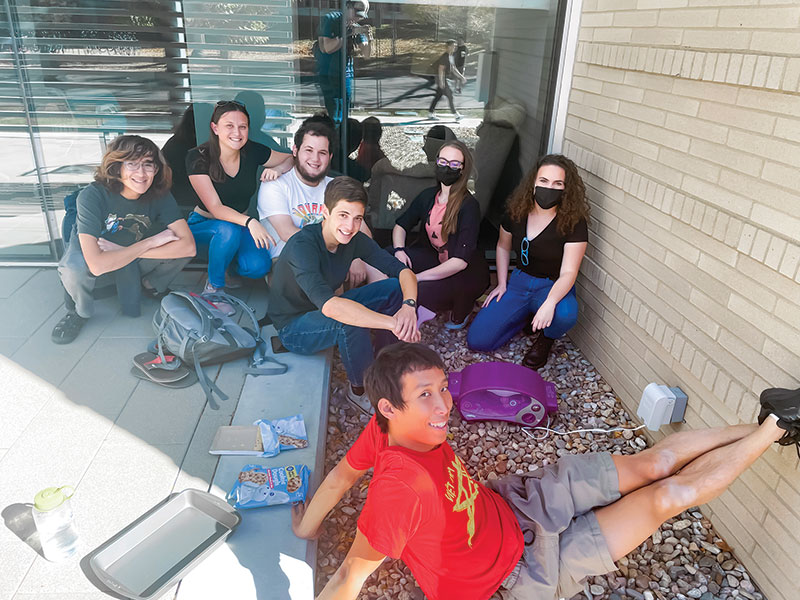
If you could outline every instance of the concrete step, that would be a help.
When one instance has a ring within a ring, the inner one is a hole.
[[[290,505],[241,510],[242,522],[227,542],[204,561],[180,583],[176,596],[177,600],[196,600],[200,598],[235,598],[239,600],[311,600],[314,596],[314,575],[316,560],[316,542],[302,540],[294,536],[291,530]],[[271,467],[305,463],[311,471],[310,491],[315,490],[323,478],[332,349],[312,356],[301,356],[289,353],[278,354],[275,358],[290,367],[286,374],[275,376],[247,376],[231,425],[249,425],[261,418],[272,419],[299,414],[303,415],[309,439],[308,448],[284,452],[273,458],[238,456],[221,456],[209,492],[224,498],[233,486],[242,467],[250,463]],[[217,428],[209,426],[196,436],[198,452],[206,452]],[[261,331],[265,339],[275,334],[274,327],[268,326]],[[188,487],[193,487],[190,481],[184,480]]]

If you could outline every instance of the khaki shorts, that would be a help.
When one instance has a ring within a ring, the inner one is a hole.
[[[612,572],[617,568],[611,556],[595,515],[592,509],[610,504],[620,498],[618,474],[609,452],[596,454],[568,455],[530,475],[514,475],[486,483],[509,503],[522,529],[525,547],[519,567],[504,583],[498,595],[505,600],[547,600],[571,597],[583,589],[582,581],[589,576]]]

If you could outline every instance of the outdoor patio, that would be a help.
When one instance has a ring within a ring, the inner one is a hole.
[[[63,313],[62,292],[55,269],[7,268],[0,270],[0,374],[5,385],[0,400],[0,508],[6,526],[0,529],[0,600],[88,600],[108,597],[87,580],[85,560],[78,558],[54,565],[40,556],[28,506],[37,490],[54,485],[75,485],[73,506],[81,537],[80,558],[171,493],[192,487],[224,494],[217,482],[221,472],[236,472],[238,463],[219,461],[207,451],[218,425],[249,422],[264,403],[245,381],[243,360],[228,363],[218,371],[217,384],[232,397],[217,412],[209,409],[198,386],[173,391],[136,379],[129,373],[132,356],[142,351],[153,337],[151,318],[157,303],[145,300],[141,318],[120,317],[115,297],[97,301],[97,313],[73,344],[61,347],[50,342],[50,331]],[[648,600],[674,598],[762,598],[744,569],[699,510],[689,511],[665,524],[652,538],[620,563],[620,571],[587,583],[588,598]],[[587,433],[536,440],[516,425],[498,422],[464,423],[454,410],[450,435],[459,453],[480,480],[508,473],[533,471],[567,453],[603,450],[632,454],[648,445],[641,432],[607,435]],[[541,374],[558,386],[559,413],[551,426],[561,430],[589,427],[635,426],[610,387],[569,340],[561,340]],[[234,534],[232,548],[218,550],[178,587],[178,598],[218,598],[224,588],[240,599],[289,598],[289,588],[280,586],[268,594],[266,571],[277,570],[284,553],[274,552],[246,560],[236,546],[268,534],[245,521]],[[316,558],[318,591],[341,561],[351,541],[368,482],[366,477],[337,507],[326,523]],[[324,401],[320,430],[327,433],[325,469],[330,469],[356,439],[367,419],[341,400],[345,382],[340,362],[334,359],[330,408]],[[507,348],[490,356],[471,353],[464,342],[464,332],[446,332],[438,318],[423,327],[423,341],[440,351],[449,369],[457,370],[476,360],[520,360],[529,342],[520,335]],[[399,561],[387,561],[368,581],[361,598],[413,599],[423,598],[406,567]],[[267,295],[259,284],[238,294],[262,315]],[[291,367],[293,389],[308,389],[308,365]],[[199,289],[204,275],[199,271],[186,271],[175,285]],[[273,536],[281,545],[298,542],[284,529]],[[311,598],[311,590],[293,591],[291,598]],[[287,360],[324,357],[283,356]],[[261,461],[237,457],[240,463]],[[161,598],[174,598],[174,588]],[[245,511],[250,519],[260,511]]]

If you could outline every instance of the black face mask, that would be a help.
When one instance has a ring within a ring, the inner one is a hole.
[[[550,188],[535,186],[534,197],[535,202],[543,209],[549,209],[556,206],[561,202],[564,190],[562,189]]]
[[[461,177],[462,169],[453,169],[448,166],[442,166],[436,165],[436,177],[438,182],[446,186],[451,186]]]

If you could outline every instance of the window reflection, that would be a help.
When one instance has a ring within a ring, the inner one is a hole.
[[[140,133],[163,147],[188,107],[194,106],[194,144],[206,141],[212,104],[223,98],[244,102],[252,118],[251,137],[273,148],[286,150],[301,119],[326,108],[346,123],[349,117],[359,123],[343,127],[343,139],[350,132],[359,139],[339,168],[370,180],[370,215],[376,227],[389,227],[418,188],[432,185],[433,178],[425,147],[441,130],[466,142],[475,153],[477,167],[470,184],[489,222],[497,222],[502,205],[523,172],[546,147],[558,46],[556,37],[559,3],[546,0],[458,0],[445,2],[370,2],[257,0],[236,4],[202,1],[128,0],[11,0],[0,16],[0,39],[0,61],[0,135],[11,158],[0,169],[0,211],[14,219],[26,218],[26,227],[13,226],[11,218],[0,219],[0,259],[36,256],[54,258],[48,241],[57,237],[64,196],[88,182],[109,141],[121,133]],[[328,54],[327,80],[321,77],[319,38],[339,39],[346,56]],[[438,89],[450,92],[442,94],[432,119],[428,114]],[[345,41],[336,35],[344,11]]]

